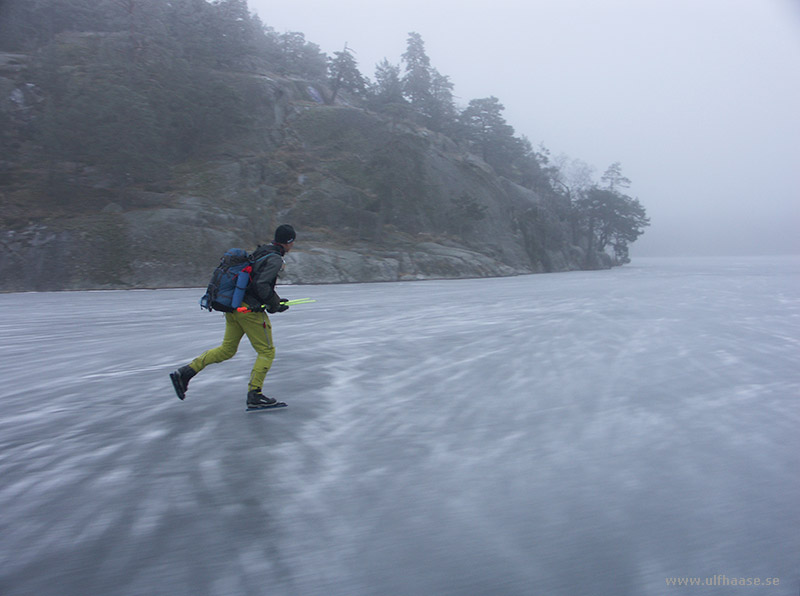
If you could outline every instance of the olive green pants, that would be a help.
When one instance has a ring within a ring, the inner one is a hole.
[[[265,377],[271,366],[275,356],[275,350],[272,339],[271,324],[266,313],[225,313],[226,324],[224,337],[221,345],[205,352],[191,362],[189,366],[198,373],[210,364],[221,362],[231,358],[236,354],[240,342],[243,336],[247,336],[257,355],[251,374],[248,390],[260,390]]]

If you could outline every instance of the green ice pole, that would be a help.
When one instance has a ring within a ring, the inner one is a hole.
[[[316,302],[316,300],[309,298],[301,298],[297,299],[291,300],[283,303],[289,306]]]

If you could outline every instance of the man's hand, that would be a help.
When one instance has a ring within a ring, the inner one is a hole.
[[[271,301],[266,311],[271,314],[288,310],[289,306],[287,303],[289,299],[280,299],[276,305],[274,301]]]

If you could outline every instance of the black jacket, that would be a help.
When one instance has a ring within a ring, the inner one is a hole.
[[[280,305],[280,298],[274,290],[278,275],[284,266],[284,257],[285,251],[281,245],[272,244],[259,245],[252,255],[254,261],[253,270],[251,274],[251,282],[244,296],[244,302],[253,310],[261,310],[263,306],[269,311],[273,311]]]

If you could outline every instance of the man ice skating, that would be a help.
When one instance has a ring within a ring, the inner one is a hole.
[[[186,365],[171,373],[170,377],[178,397],[183,400],[191,378],[210,364],[221,362],[234,356],[242,338],[246,334],[257,355],[248,384],[247,409],[263,409],[284,406],[285,404],[262,394],[262,384],[275,356],[270,321],[266,313],[283,312],[290,307],[274,292],[278,274],[284,267],[284,257],[292,248],[296,236],[292,226],[284,224],[275,229],[274,240],[271,244],[259,246],[252,255],[254,263],[250,283],[245,293],[242,305],[245,311],[224,312],[226,323],[224,337],[221,345],[205,352]]]

